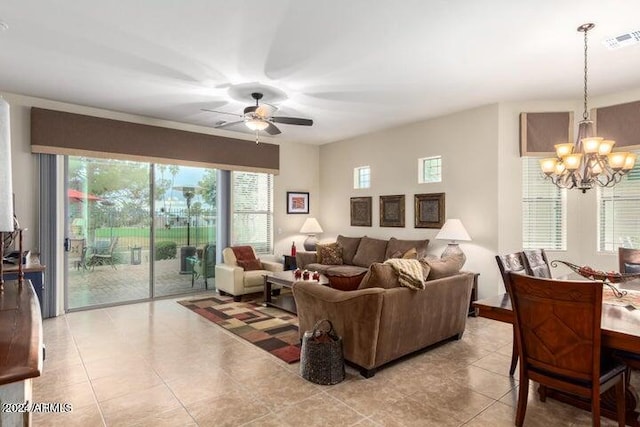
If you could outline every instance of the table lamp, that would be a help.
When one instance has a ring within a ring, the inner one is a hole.
[[[318,241],[316,237],[316,234],[324,232],[316,219],[312,217],[306,219],[303,225],[300,230],[300,233],[305,234],[309,234],[303,244],[306,251],[315,251]]]
[[[461,255],[466,262],[466,257],[458,245],[457,241],[472,241],[468,233],[462,223],[459,219],[447,219],[445,223],[436,237],[437,240],[451,240],[447,247],[442,253],[441,258],[443,258],[452,255]]]

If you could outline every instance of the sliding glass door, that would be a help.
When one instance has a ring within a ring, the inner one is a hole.
[[[213,288],[213,261],[215,257],[215,232],[216,214],[214,210],[216,190],[215,170],[175,166],[155,165],[147,163],[68,156],[67,162],[67,186],[66,209],[67,226],[65,284],[66,308],[70,310],[135,301],[202,290],[206,284]]]
[[[155,296],[163,296],[200,290],[213,287],[213,282],[216,242],[215,232],[216,226],[215,200],[216,194],[216,170],[181,166],[155,165],[155,193],[154,235],[155,259],[154,265],[155,277]]]

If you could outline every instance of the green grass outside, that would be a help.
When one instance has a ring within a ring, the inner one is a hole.
[[[150,228],[125,227],[111,228],[101,228],[95,230],[95,239],[109,239],[112,237],[118,237],[118,243],[116,251],[135,246],[145,249],[149,249],[150,233]],[[187,227],[173,227],[169,229],[155,229],[155,241],[175,241],[179,247],[187,244]],[[216,234],[214,228],[201,226],[203,227],[190,227],[190,244],[193,246],[203,246],[209,242],[215,242]]]

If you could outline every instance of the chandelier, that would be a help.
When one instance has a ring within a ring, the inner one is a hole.
[[[612,152],[615,141],[602,138],[594,135],[593,124],[589,117],[587,102],[588,95],[587,88],[587,32],[594,28],[595,24],[587,23],[578,27],[577,31],[584,33],[584,103],[583,120],[579,122],[578,133],[576,143],[564,143],[555,145],[557,158],[548,158],[540,160],[541,169],[547,178],[558,187],[570,189],[576,188],[584,193],[595,186],[611,187],[618,183],[634,166],[637,154],[626,152]]]

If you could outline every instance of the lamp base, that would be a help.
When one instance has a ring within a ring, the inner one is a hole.
[[[445,258],[453,256],[461,256],[463,260],[463,266],[466,261],[466,257],[462,250],[460,248],[458,244],[459,243],[449,243],[441,255],[441,258]]]
[[[318,241],[315,235],[308,235],[303,244],[305,250],[308,251],[316,251]]]

